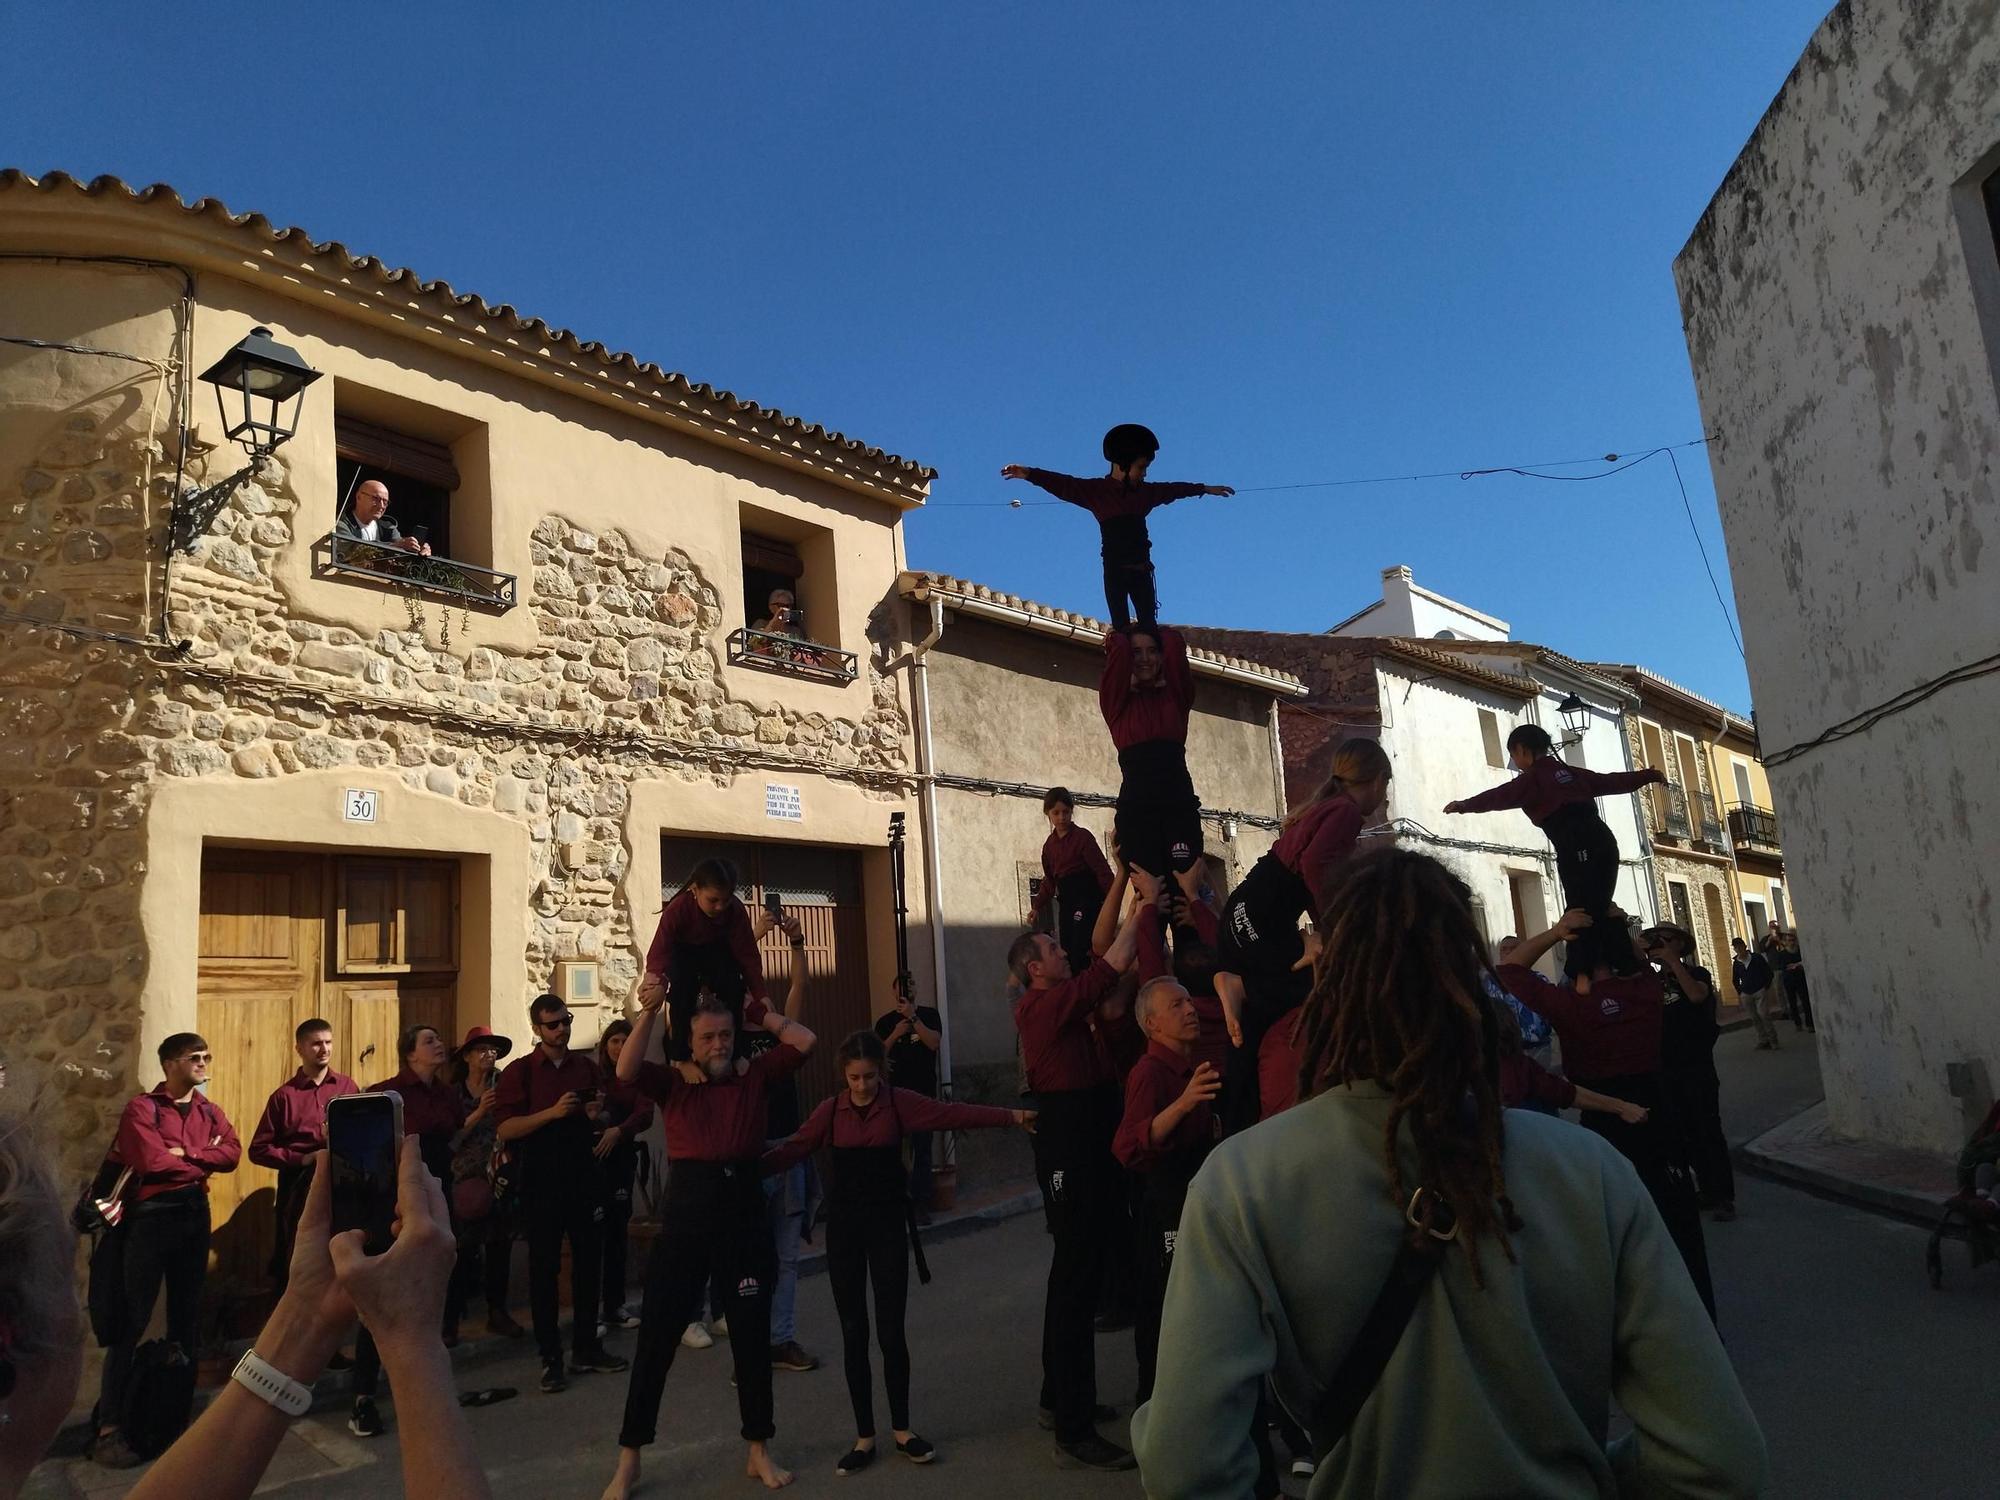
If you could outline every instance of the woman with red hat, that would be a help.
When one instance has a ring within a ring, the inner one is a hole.
[[[493,1101],[498,1062],[512,1050],[512,1040],[475,1024],[454,1054],[453,1070],[466,1112],[466,1124],[453,1141],[451,1195],[459,1230],[459,1254],[447,1300],[445,1343],[455,1345],[461,1315],[482,1276],[489,1332],[516,1339],[526,1332],[508,1313],[509,1272],[515,1235],[511,1217],[494,1199],[488,1172],[498,1137]]]

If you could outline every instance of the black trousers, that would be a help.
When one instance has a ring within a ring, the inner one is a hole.
[[[1602,1136],[1630,1162],[1654,1201],[1712,1321],[1715,1317],[1715,1302],[1700,1213],[1692,1178],[1684,1163],[1678,1161],[1669,1123],[1660,1117],[1663,1111],[1671,1112],[1657,1078],[1652,1075],[1627,1075],[1613,1078],[1573,1079],[1576,1085],[1644,1106],[1654,1113],[1645,1123],[1629,1125],[1615,1115],[1587,1110],[1580,1115],[1581,1124]]]
[[[620,1447],[639,1448],[655,1441],[660,1400],[685,1327],[699,1315],[704,1295],[712,1279],[724,1290],[743,1439],[765,1441],[775,1433],[769,1341],[771,1289],[776,1267],[761,1183],[754,1162],[732,1166],[727,1177],[718,1163],[682,1163],[670,1167],[662,1230],[649,1259],[641,1324],[619,1438]]]
[[[1798,1030],[1814,1030],[1814,1021],[1808,985],[1804,974],[1786,971],[1783,978],[1789,1017]]]
[[[602,1254],[601,1295],[606,1321],[624,1304],[629,1283],[628,1270],[629,1226],[632,1215],[632,1196],[637,1163],[637,1147],[628,1145],[615,1148],[604,1164],[601,1231]]]
[[[1615,837],[1592,807],[1578,805],[1561,818],[1551,820],[1545,829],[1555,849],[1558,876],[1567,908],[1579,908],[1591,914],[1594,924],[1569,945],[1565,968],[1569,974],[1587,973],[1599,959],[1623,974],[1634,965],[1629,944],[1623,941],[1623,933],[1613,931],[1609,911],[1613,903],[1619,869],[1619,852]]]
[[[1135,619],[1142,625],[1156,625],[1158,615],[1155,572],[1149,548],[1136,554],[1107,548],[1103,555],[1103,579],[1109,619],[1113,629],[1126,629]]]
[[[738,1056],[746,1055],[742,1016],[748,982],[726,940],[700,944],[680,943],[673,951],[666,977],[671,1015],[671,1031],[666,1044],[668,1060],[686,1060],[691,1056],[689,1039],[696,997],[705,988],[729,1006],[736,1025]]]
[[[1699,1197],[1717,1203],[1734,1203],[1733,1167],[1719,1112],[1719,1079],[1712,1060],[1686,1066],[1662,1067],[1660,1078],[1670,1126],[1677,1134],[1679,1154],[1693,1174]]]
[[[288,1283],[290,1262],[296,1239],[296,1233],[309,1192],[312,1178],[312,1167],[279,1168],[275,1202],[275,1235],[272,1261],[270,1267],[275,1290],[282,1293]]]
[[[127,1236],[123,1264],[123,1291],[131,1335],[107,1351],[98,1406],[99,1426],[110,1429],[123,1425],[135,1350],[143,1339],[163,1284],[166,1292],[166,1338],[180,1346],[190,1360],[196,1357],[199,1305],[206,1274],[210,1234],[209,1208],[206,1194],[195,1188],[131,1205],[117,1233]]]
[[[531,1312],[538,1355],[544,1360],[561,1359],[560,1294],[561,1252],[564,1239],[568,1238],[571,1255],[572,1346],[579,1354],[597,1347],[596,1325],[602,1264],[601,1224],[604,1216],[599,1177],[594,1169],[572,1173],[554,1165],[544,1169],[539,1161],[524,1164],[524,1185],[518,1223],[527,1245]]]
[[[1093,932],[1105,895],[1094,874],[1084,869],[1059,878],[1054,899],[1056,939],[1069,958],[1073,972],[1080,973],[1089,966],[1092,957],[1091,944]]]
[[[469,1234],[461,1237],[457,1262],[447,1296],[445,1327],[448,1333],[456,1331],[473,1296],[483,1296],[489,1319],[507,1311],[514,1235],[483,1226],[478,1239]]]
[[[933,1187],[933,1133],[928,1131],[911,1131],[906,1137],[911,1149],[911,1163],[908,1176],[909,1191],[912,1203],[919,1212],[926,1212],[930,1209]]]
[[[1140,1232],[1140,1269],[1143,1295],[1135,1325],[1138,1362],[1138,1402],[1149,1401],[1154,1385],[1164,1298],[1171,1271],[1179,1216],[1153,1194],[1143,1194],[1138,1205]]]
[[[911,1365],[905,1328],[909,1267],[909,1239],[901,1205],[834,1211],[827,1220],[826,1265],[842,1334],[844,1370],[858,1437],[875,1436],[869,1339],[868,1290],[872,1283],[875,1302],[874,1333],[881,1350],[892,1432],[910,1429],[909,1389]]]
[[[1097,1401],[1094,1321],[1105,1256],[1110,1253],[1119,1215],[1123,1175],[1109,1149],[1120,1106],[1114,1088],[1040,1094],[1041,1113],[1033,1143],[1037,1175],[1054,1244],[1046,1287],[1042,1350],[1044,1402],[1053,1413],[1057,1441],[1078,1442],[1093,1432],[1092,1413]]]

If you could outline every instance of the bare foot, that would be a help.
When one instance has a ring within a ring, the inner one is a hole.
[[[602,1495],[601,1500],[628,1500],[639,1479],[640,1471],[640,1453],[639,1449],[621,1448],[618,1466],[613,1478]]]
[[[790,1485],[794,1478],[793,1474],[779,1465],[761,1442],[753,1442],[749,1446],[746,1474],[761,1481],[767,1489],[776,1490]]]

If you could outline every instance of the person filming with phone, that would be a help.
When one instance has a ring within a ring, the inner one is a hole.
[[[428,558],[432,550],[427,543],[415,537],[404,536],[393,518],[387,514],[390,498],[388,486],[380,480],[368,480],[357,487],[353,498],[351,515],[342,514],[336,518],[335,533],[340,537],[403,550]]]
[[[541,1390],[552,1395],[566,1388],[559,1306],[560,1253],[565,1236],[570,1243],[573,1322],[570,1373],[613,1373],[627,1369],[627,1361],[607,1351],[598,1336],[596,1315],[601,1303],[603,1201],[599,1145],[614,1130],[605,1107],[606,1082],[593,1055],[569,1049],[574,1016],[558,996],[543,993],[530,1004],[530,1023],[537,1046],[505,1068],[497,1085],[495,1112],[499,1141],[513,1144],[521,1176],[519,1222],[529,1250],[530,1301],[534,1334],[542,1366]]]

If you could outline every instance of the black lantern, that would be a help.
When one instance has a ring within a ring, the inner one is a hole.
[[[1566,735],[1572,739],[1580,739],[1590,722],[1591,708],[1572,690],[1558,706],[1558,713]]]
[[[268,327],[258,326],[200,377],[218,389],[218,402],[227,437],[242,444],[255,460],[266,457],[294,434],[302,404],[302,391],[321,376],[293,349],[274,340]],[[240,409],[240,415],[232,415],[232,406]]]

